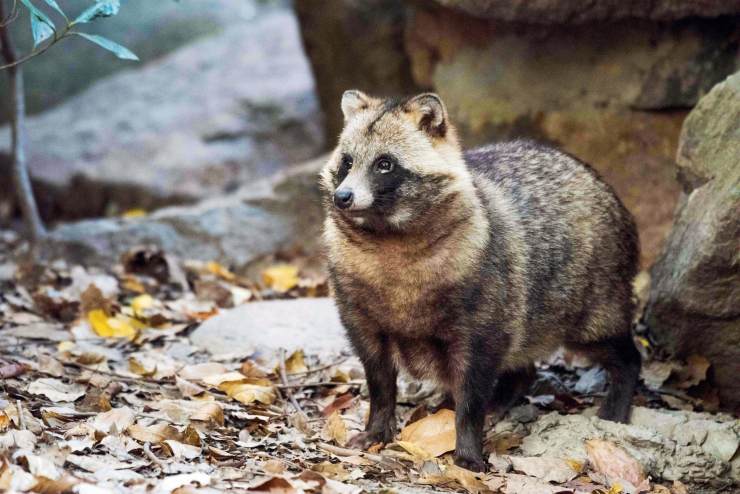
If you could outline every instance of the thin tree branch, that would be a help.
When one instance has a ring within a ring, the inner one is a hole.
[[[25,152],[26,148],[25,113],[25,95],[23,74],[12,39],[8,25],[0,26],[0,51],[5,62],[9,65],[8,69],[13,113],[12,118],[12,133],[13,179],[17,197],[29,235],[34,242],[41,240],[46,234],[45,228],[40,218],[34,197],[28,172]],[[6,18],[5,0],[0,0],[0,18]]]

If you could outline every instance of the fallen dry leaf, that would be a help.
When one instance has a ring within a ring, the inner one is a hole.
[[[107,412],[101,413],[96,416],[91,418],[89,422],[92,428],[98,432],[106,435],[119,433],[123,432],[134,424],[135,418],[135,413],[130,407],[121,407],[115,408]]]
[[[200,381],[213,376],[219,376],[227,373],[227,368],[222,364],[214,362],[207,362],[209,363],[194,364],[185,366],[178,371],[178,376],[184,379],[192,381]]]
[[[35,434],[28,430],[9,430],[5,433],[0,435],[0,451],[12,450],[16,448],[24,450],[33,450],[37,442],[37,438]]]
[[[326,424],[327,436],[341,446],[346,445],[348,440],[348,433],[346,425],[339,412],[335,410],[328,418]]]
[[[294,266],[286,264],[278,264],[266,269],[262,274],[263,282],[270,288],[280,293],[284,293],[297,286],[299,281],[298,272],[298,268]]]
[[[479,479],[477,475],[469,470],[453,465],[449,465],[444,470],[444,474],[445,476],[454,480],[460,484],[466,491],[472,494],[477,494],[488,490],[486,485]]]
[[[220,264],[214,261],[211,261],[206,264],[206,269],[211,273],[227,281],[232,282],[236,280],[236,275],[227,268]]]
[[[305,363],[305,356],[303,350],[296,350],[285,360],[286,372],[289,374],[293,374],[300,373],[308,371],[308,368]]]
[[[78,384],[67,384],[58,379],[52,378],[40,378],[30,384],[27,389],[29,393],[36,395],[41,395],[46,397],[53,402],[71,402],[76,400],[85,394],[85,387]]]
[[[26,366],[20,363],[11,362],[6,364],[0,365],[0,379],[7,379],[19,376],[25,372],[26,372],[27,368]]]
[[[415,456],[424,457],[423,451],[429,457],[436,457],[455,449],[455,413],[447,409],[443,409],[404,427],[399,435],[399,444],[410,453]]]
[[[194,459],[200,456],[202,451],[201,447],[183,443],[172,439],[168,439],[162,442],[162,445],[169,455],[177,459],[182,458],[190,460]]]
[[[88,312],[88,320],[94,332],[99,336],[105,338],[126,338],[132,340],[136,337],[140,329],[145,327],[143,324],[136,320],[120,314],[113,317],[108,317],[104,311],[99,309]]]
[[[597,439],[586,440],[585,445],[589,460],[593,466],[595,471],[604,475],[609,479],[626,481],[638,488],[644,487],[647,481],[643,468],[632,456],[623,449],[609,441]]]
[[[680,376],[680,380],[676,386],[682,389],[687,389],[700,383],[706,379],[707,372],[711,364],[708,359],[700,355],[694,355],[696,354],[688,356],[686,367],[681,369]]]
[[[249,378],[238,372],[230,372],[215,376],[210,376],[204,379],[203,382],[217,388],[225,393],[230,397],[244,404],[250,404],[256,401],[268,405],[273,403],[276,398],[275,388],[269,380],[261,378]]]

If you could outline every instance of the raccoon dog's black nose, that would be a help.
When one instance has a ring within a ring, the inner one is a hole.
[[[341,209],[345,209],[351,206],[354,198],[354,195],[352,191],[348,189],[340,189],[335,192],[334,197],[334,203],[337,208]]]

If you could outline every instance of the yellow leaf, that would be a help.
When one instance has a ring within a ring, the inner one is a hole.
[[[99,336],[107,338],[115,338],[124,337],[133,340],[138,333],[138,330],[144,327],[140,322],[128,317],[120,315],[113,317],[108,317],[103,310],[97,309],[88,312],[88,319],[95,333]]]
[[[651,345],[650,346],[650,342],[644,337],[640,336],[636,338],[636,339],[640,345],[642,345],[644,348],[649,349]]]
[[[400,440],[396,443],[417,459],[422,460],[430,460],[434,456],[417,444],[412,442]]]
[[[263,282],[270,288],[278,292],[284,293],[297,286],[299,280],[297,267],[286,264],[279,264],[266,269],[262,274]]]
[[[236,278],[235,274],[230,271],[229,269],[218,263],[214,261],[209,261],[206,265],[206,269],[211,273],[227,281],[234,281]]]
[[[616,483],[613,483],[608,492],[608,494],[622,494],[623,492],[623,487],[620,483],[614,482]]]
[[[257,384],[234,382],[226,382],[219,385],[219,389],[232,398],[244,404],[250,404],[256,401],[268,405],[273,403],[276,397],[274,387]]]
[[[142,318],[146,317],[145,315],[145,311],[150,308],[154,305],[154,299],[150,295],[146,294],[142,294],[134,298],[131,302],[131,307],[135,316]]]
[[[297,373],[306,372],[308,369],[305,363],[304,354],[303,350],[297,350],[292,353],[285,363],[286,367],[286,372],[289,374],[293,374]]]
[[[133,208],[123,212],[121,216],[124,218],[138,218],[147,216],[147,211],[141,208]]]
[[[10,423],[10,419],[7,414],[3,411],[0,411],[0,432],[4,432],[8,427]]]
[[[432,457],[437,457],[445,453],[455,449],[455,415],[453,411],[446,409],[442,409],[437,412],[411,424],[403,428],[399,436],[400,440],[414,445],[418,449],[425,452]],[[415,455],[411,450],[402,445],[410,454]]]
[[[145,293],[146,289],[144,285],[137,279],[131,275],[124,275],[122,279],[122,287],[130,291],[137,293]]]
[[[567,459],[565,460],[569,467],[577,473],[582,473],[584,469],[585,465],[585,463],[574,459]]]
[[[149,369],[142,363],[134,357],[129,357],[129,364],[130,370],[136,374],[147,377],[151,377],[155,374],[157,370],[156,366],[150,369]]]
[[[326,430],[329,436],[341,446],[347,445],[348,434],[346,426],[341,416],[338,411],[334,411],[327,419]]]

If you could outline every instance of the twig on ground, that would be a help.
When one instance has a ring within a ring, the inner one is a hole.
[[[321,449],[337,456],[347,457],[350,456],[359,456],[378,463],[386,462],[384,457],[380,455],[365,452],[360,450],[341,447],[322,442],[320,442],[316,445]]]
[[[139,377],[127,376],[116,372],[99,369],[72,362],[65,361],[53,356],[51,357],[65,366],[96,373],[116,378],[127,382],[140,383],[155,384],[159,386],[170,386],[175,387],[175,385],[163,379],[148,378],[143,376]]]
[[[330,368],[339,365],[345,361],[350,357],[348,356],[344,356],[337,360],[332,363],[321,366],[305,371],[294,373],[293,376],[303,376],[313,374]]]
[[[149,459],[160,468],[160,469],[164,474],[166,471],[166,464],[161,460],[151,451],[150,446],[147,441],[143,446],[143,450],[148,459]]]
[[[293,407],[303,420],[308,421],[308,417],[296,400],[289,388],[284,388],[285,393]],[[288,386],[285,358],[285,351],[281,349],[280,355],[279,372],[281,381],[284,386]]]
[[[290,384],[279,384],[277,387],[280,389],[296,389],[316,387],[335,387],[347,385],[348,386],[362,386],[366,381],[350,381],[348,382],[316,382],[312,383]]]
[[[20,430],[25,430],[25,422],[23,416],[23,412],[22,405],[20,399],[16,399],[16,409],[18,414],[19,426]]]

